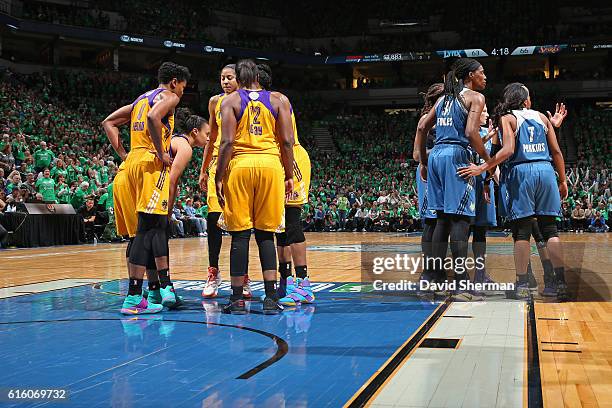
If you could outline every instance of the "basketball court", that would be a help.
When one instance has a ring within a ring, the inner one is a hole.
[[[504,299],[503,295],[492,296],[481,302],[455,303],[444,297],[416,296],[412,293],[376,291],[370,282],[361,282],[361,253],[366,244],[375,244],[379,251],[419,253],[419,236],[367,233],[309,233],[309,268],[317,303],[288,309],[278,316],[262,315],[260,297],[263,293],[255,242],[251,242],[250,258],[254,295],[246,316],[220,314],[219,305],[226,303],[230,288],[225,281],[219,299],[203,301],[201,294],[207,257],[205,239],[171,240],[171,274],[178,292],[186,298],[185,308],[143,317],[122,316],[119,312],[127,286],[124,276],[125,245],[109,244],[1,251],[0,256],[3,272],[0,278],[0,343],[5,353],[0,383],[6,389],[65,389],[65,402],[72,406],[137,406],[145,404],[164,387],[164,399],[171,406],[225,407],[248,406],[496,407],[535,406],[605,407],[612,401],[612,370],[609,357],[612,346],[612,306],[609,301],[611,265],[608,236],[563,234],[571,285],[579,292],[577,302],[546,303],[536,297],[535,303]],[[512,242],[510,237],[489,238],[487,263],[489,272],[500,281],[513,274]],[[54,406],[54,401],[20,402],[3,398],[2,406]],[[224,279],[228,276],[227,236],[220,265]],[[539,281],[542,274],[534,247],[532,261]]]

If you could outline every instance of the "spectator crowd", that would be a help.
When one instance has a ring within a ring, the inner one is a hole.
[[[99,126],[101,119],[116,106],[131,102],[135,94],[154,85],[142,77],[125,74],[69,71],[57,71],[41,74],[19,75],[6,71],[1,74],[0,95],[0,212],[20,211],[20,203],[35,202],[70,204],[82,217],[86,233],[85,240],[101,239],[108,240],[119,239],[114,232],[112,182],[119,163]],[[391,112],[369,109],[356,113],[327,114],[317,125],[327,127],[335,146],[335,151],[321,151],[314,146],[311,131],[314,118],[321,118],[323,109],[316,99],[303,98],[294,100],[301,141],[310,153],[312,165],[312,180],[309,201],[303,208],[302,220],[306,231],[413,231],[421,228],[416,190],[415,169],[412,160],[412,144],[417,118],[415,111],[397,110]],[[565,231],[604,232],[608,230],[612,211],[610,147],[612,111],[585,106],[576,117],[573,129],[578,161],[566,170],[571,194],[564,203],[558,225]],[[174,236],[206,236],[207,194],[198,190],[197,182],[202,153],[195,151],[194,160],[181,179],[178,200],[171,215]],[[127,130],[123,135],[127,142]]]

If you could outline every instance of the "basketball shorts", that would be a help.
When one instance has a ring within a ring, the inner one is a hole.
[[[422,179],[420,172],[421,166],[419,165],[416,170],[415,178],[417,182],[417,188],[418,200],[420,216],[423,219],[430,218],[428,219],[433,219],[437,218],[436,211],[428,208],[427,191],[427,181]]]
[[[145,149],[137,149],[130,152],[125,162],[125,169],[129,182],[136,191],[136,211],[148,214],[168,215],[169,202],[169,166],[165,166],[156,156],[156,154]]]
[[[133,237],[136,235],[138,220],[136,208],[136,189],[130,183],[128,177],[128,173],[125,169],[124,163],[121,164],[113,182],[113,199],[114,213],[117,235]]]
[[[484,174],[479,176],[475,177],[475,197],[476,207],[475,211],[476,215],[474,221],[474,225],[479,226],[488,226],[493,227],[497,226],[495,203],[495,199],[494,184],[492,180],[488,180],[490,195],[490,203],[487,203],[484,197],[484,185],[487,175]]]
[[[467,167],[471,163],[469,150],[459,145],[447,144],[439,144],[434,146],[429,155],[428,166],[427,195],[427,205],[428,209],[446,213],[474,217],[476,205],[475,200],[474,177],[468,180],[464,179],[457,174],[457,170],[462,167]]]
[[[265,154],[245,154],[234,157],[230,162],[223,183],[223,190],[225,198],[225,206],[218,225],[227,231],[241,231],[253,228],[271,232],[284,232],[284,224],[285,191],[284,182],[284,172],[278,156]]]
[[[559,216],[561,212],[561,202],[555,173],[553,167],[549,161],[539,161],[519,164],[509,169],[506,180],[506,186],[508,195],[507,212],[509,220],[514,220],[531,216],[536,215]]]
[[[300,206],[305,204],[308,202],[311,174],[311,165],[308,153],[301,145],[294,146],[294,159],[293,174],[294,188],[291,196],[285,206]]]
[[[213,157],[209,166],[208,174],[207,191],[207,200],[208,210],[210,214],[215,212],[220,213],[222,212],[222,208],[220,207],[216,193],[215,178],[217,163],[217,156],[213,156]]]

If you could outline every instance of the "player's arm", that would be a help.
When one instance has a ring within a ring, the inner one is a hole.
[[[161,98],[158,102],[156,102],[147,114],[147,123],[150,135],[158,157],[165,165],[171,165],[172,160],[168,152],[164,151],[161,137],[162,133],[162,119],[172,112],[174,112],[174,110],[180,101],[180,98],[175,94],[168,91],[165,91],[160,94]]]
[[[118,109],[112,113],[105,119],[101,123],[108,139],[116,153],[118,154],[122,161],[124,161],[127,155],[126,151],[119,136],[119,126],[129,123],[131,118],[132,104],[126,105]]]
[[[211,161],[214,148],[214,144],[218,136],[218,127],[215,116],[215,107],[218,101],[219,96],[216,95],[210,98],[208,107],[209,113],[209,120],[210,132],[209,141],[204,149],[202,165],[200,170],[199,181],[199,185],[202,191],[207,191],[208,169]]]
[[[543,122],[547,127],[547,141],[549,149],[553,162],[554,167],[558,174],[558,178],[559,190],[562,200],[568,197],[568,189],[565,171],[565,165],[564,158],[558,143],[553,124],[551,122],[546,116],[540,113],[540,116]]]
[[[171,143],[172,151],[176,152],[170,170],[169,204],[168,209],[168,215],[171,216],[177,194],[178,184],[180,178],[192,157],[193,150],[189,144],[184,138],[180,137],[181,138],[174,138]]]
[[[285,180],[286,194],[290,193],[293,189],[293,172],[294,154],[293,156],[294,137],[293,128],[291,120],[290,104],[288,98],[282,94],[278,94],[277,96],[279,104],[279,112],[276,124],[276,136],[280,147],[281,159],[285,174]]]
[[[223,207],[225,202],[223,192],[222,185],[233,150],[233,145],[235,140],[237,127],[237,120],[236,116],[239,112],[240,108],[240,97],[237,92],[224,98],[221,104],[222,132],[222,137],[220,142],[215,177],[215,183],[218,200],[221,207]]]
[[[508,159],[514,152],[516,143],[515,136],[517,124],[516,119],[513,115],[509,114],[501,117],[501,122],[503,133],[507,137],[504,137],[504,142],[502,147],[496,154],[480,165],[471,164],[470,166],[458,169],[457,174],[467,179],[468,178],[482,174],[483,172],[492,170],[498,165]]]
[[[427,137],[428,133],[435,124],[436,116],[436,111],[435,107],[440,102],[440,98],[435,106],[425,115],[421,117],[418,123],[415,138],[413,152],[413,159],[422,165],[427,167],[428,156],[426,146]]]
[[[469,111],[467,119],[465,133],[471,145],[481,158],[483,158],[486,162],[489,158],[489,155],[480,136],[480,117],[485,105],[485,99],[482,94],[475,92],[470,92],[469,99]]]

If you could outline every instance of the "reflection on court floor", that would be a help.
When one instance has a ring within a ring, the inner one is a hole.
[[[352,397],[408,338],[432,315],[438,304],[411,297],[375,294],[357,284],[315,283],[316,305],[304,305],[275,316],[263,316],[260,301],[248,302],[251,313],[245,316],[221,315],[217,306],[227,301],[228,290],[216,301],[202,301],[200,294],[203,281],[177,281],[176,286],[186,299],[186,306],[181,310],[135,318],[123,317],[118,313],[126,288],[126,281],[109,281],[100,285],[59,288],[51,285],[48,292],[34,293],[46,289],[42,288],[18,296],[0,299],[0,342],[5,353],[0,381],[3,386],[23,388],[66,388],[70,406],[142,406],[153,402],[157,406],[205,406],[230,407],[246,405],[263,406],[341,406]],[[32,402],[13,406],[39,406],[41,402]],[[264,285],[255,283],[256,296]]]

